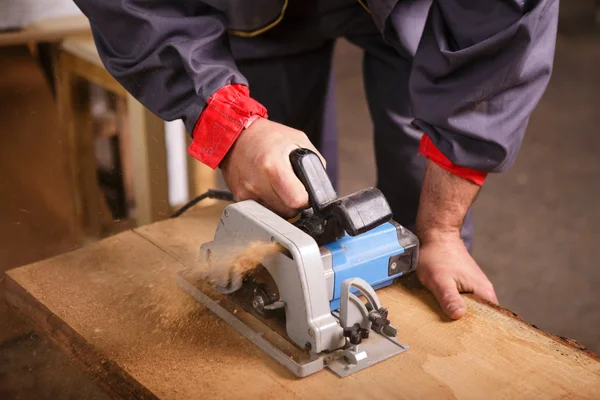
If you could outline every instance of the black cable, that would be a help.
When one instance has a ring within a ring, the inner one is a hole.
[[[233,194],[227,191],[211,189],[201,195],[200,195],[189,201],[173,214],[172,214],[170,218],[174,218],[178,217],[195,205],[201,201],[206,198],[235,202]]]

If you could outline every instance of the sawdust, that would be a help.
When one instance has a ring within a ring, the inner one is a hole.
[[[192,352],[210,348],[214,354],[216,346],[212,338],[218,337],[225,327],[223,321],[207,310],[194,298],[177,286],[176,282],[179,271],[157,267],[134,271],[127,269],[99,268],[97,264],[95,269],[86,269],[81,278],[86,281],[93,281],[103,300],[98,304],[104,304],[103,310],[96,311],[109,317],[104,326],[96,326],[92,335],[100,341],[110,357],[118,357],[132,361],[138,365],[159,349],[177,344],[185,347]],[[233,273],[245,276],[259,266],[264,259],[281,251],[282,247],[275,243],[254,242],[243,248],[231,248],[212,258],[212,263],[197,263],[194,267],[195,273],[202,273],[202,278],[212,284],[226,284]],[[104,254],[100,257],[103,261],[102,267],[111,265],[112,254]],[[234,349],[222,348],[217,351],[223,355],[230,354]],[[115,282],[119,282],[120,290],[117,294],[111,290]],[[144,347],[131,347],[132,342],[144,343]],[[94,317],[81,315],[80,318],[87,320]],[[111,311],[117,308],[121,309],[119,313]],[[89,259],[84,264],[92,264]],[[68,279],[75,279],[72,274]],[[142,331],[144,336],[140,337]]]
[[[284,247],[277,243],[265,242],[256,241],[244,247],[221,249],[223,251],[213,252],[210,255],[209,260],[199,263],[198,276],[214,285],[223,286],[227,286],[236,275],[242,278],[246,276],[255,270],[269,257],[281,252],[285,251]]]

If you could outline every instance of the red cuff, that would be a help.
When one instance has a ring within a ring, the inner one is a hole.
[[[193,140],[188,149],[188,153],[211,168],[216,169],[231,147],[243,129],[248,126],[259,117],[267,118],[266,108],[250,97],[248,87],[237,84],[224,86],[216,92],[208,99],[206,107],[200,116],[192,132]]]
[[[454,164],[442,153],[437,149],[429,137],[425,133],[422,137],[420,144],[419,151],[422,155],[428,158],[442,168],[456,175],[469,180],[481,186],[487,177],[487,173],[459,166]]]

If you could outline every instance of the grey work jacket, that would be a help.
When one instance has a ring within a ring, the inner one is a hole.
[[[486,172],[502,172],[511,165],[521,144],[530,115],[546,88],[552,69],[558,17],[558,0],[360,0],[370,11],[375,23],[388,43],[409,49],[414,56],[409,86],[414,122],[454,164]],[[190,133],[209,98],[220,87],[233,83],[248,84],[244,76],[239,72],[228,48],[227,35],[251,36],[261,34],[283,18],[286,0],[74,0],[90,20],[100,57],[108,70],[131,94],[158,116],[166,120],[182,119]]]

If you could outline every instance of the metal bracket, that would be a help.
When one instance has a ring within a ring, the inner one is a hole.
[[[356,351],[352,348],[349,350],[353,352],[353,358],[359,358],[355,364],[351,358],[342,356],[335,359],[326,364],[327,368],[337,374],[338,376],[343,377],[353,374],[375,364],[379,363],[408,350],[409,346],[401,343],[395,338],[382,335],[373,332],[368,339],[361,343]],[[366,353],[366,358],[360,353]]]

